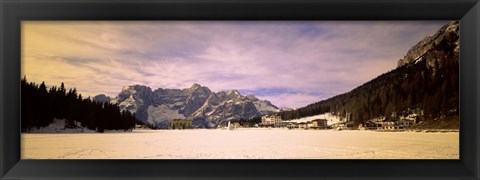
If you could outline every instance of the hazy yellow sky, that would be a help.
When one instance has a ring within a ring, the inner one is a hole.
[[[253,22],[217,21],[90,21],[22,21],[22,76],[26,76],[28,81],[39,83],[45,81],[47,85],[58,85],[63,81],[67,88],[76,88],[84,97],[105,94],[113,97],[117,95],[123,86],[137,84],[149,86],[153,89],[160,88],[188,88],[194,83],[198,83],[215,91],[237,89],[243,94],[253,94],[260,98],[269,100],[279,107],[300,107],[348,91],[381,74],[396,67],[397,60],[404,56],[408,49],[426,36],[434,33],[448,21],[341,21],[337,22],[307,21],[257,21]]]

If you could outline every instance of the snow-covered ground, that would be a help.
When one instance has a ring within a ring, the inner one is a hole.
[[[95,132],[94,130],[90,130],[86,128],[82,128],[80,123],[79,122],[75,122],[77,128],[65,128],[66,121],[63,119],[54,119],[54,121],[52,123],[45,127],[39,128],[35,128],[30,131],[30,133],[91,133]]]
[[[335,124],[341,122],[340,117],[338,116],[333,115],[330,113],[327,113],[323,114],[312,116],[296,119],[290,120],[287,122],[294,122],[298,123],[311,121],[315,119],[327,119],[327,125],[331,126],[329,125]]]
[[[66,128],[66,121],[63,119],[54,119],[52,123],[47,126],[39,128],[35,128],[31,129],[29,133],[39,133],[43,134],[48,133],[53,133],[57,134],[62,133],[94,133],[97,131],[95,130],[91,130],[85,127],[82,127],[80,122],[74,121],[74,122],[77,127],[71,128]],[[104,130],[105,133],[125,133],[125,130]]]
[[[68,134],[32,134],[26,133],[22,134],[21,146],[22,150],[21,155],[22,159],[459,159],[459,132],[438,133],[404,132],[347,131],[319,130],[295,130],[258,128],[256,129],[218,130],[199,129],[195,130],[138,130],[128,133],[90,133]]]

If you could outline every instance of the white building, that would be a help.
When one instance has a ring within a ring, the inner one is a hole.
[[[282,121],[281,116],[277,115],[264,115],[266,116],[262,116],[262,125],[265,126],[270,126],[279,127],[281,125]]]

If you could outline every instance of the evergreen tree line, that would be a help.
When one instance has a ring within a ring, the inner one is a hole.
[[[431,120],[443,116],[458,116],[459,98],[459,54],[454,51],[455,46],[454,42],[460,37],[456,36],[451,37],[446,37],[423,55],[424,60],[399,67],[389,72],[385,73],[347,93],[342,94],[295,110],[280,112],[279,115],[285,120],[295,119],[330,112],[343,118],[347,118],[357,124],[373,118],[382,117],[390,118],[394,111],[399,115],[410,110],[415,109],[423,110],[424,113],[420,120]]]
[[[252,127],[256,124],[262,123],[261,122],[261,116],[257,116],[259,117],[245,118],[236,119],[229,121],[232,123],[238,123],[242,126]]]
[[[79,123],[83,127],[100,132],[107,130],[130,130],[134,128],[137,121],[134,114],[132,114],[128,111],[120,111],[119,106],[115,104],[107,103],[102,103],[93,101],[89,98],[83,98],[81,94],[77,94],[76,89],[65,89],[63,81],[59,87],[54,86],[48,89],[43,81],[40,85],[27,81],[25,76],[21,82],[21,128],[22,132],[28,132],[33,128],[38,128],[47,126],[53,122],[54,118],[59,119],[66,119],[66,128],[71,128],[76,127],[75,121]]]

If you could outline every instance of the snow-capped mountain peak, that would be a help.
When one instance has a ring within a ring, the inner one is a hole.
[[[229,94],[233,94],[238,95],[240,96],[241,94],[235,89],[231,90],[227,93]]]
[[[194,83],[191,87],[190,89],[197,89],[202,87],[200,84]]]
[[[237,98],[241,98],[242,96],[237,90],[233,89],[234,90],[229,90],[227,94],[228,97],[232,99]]]
[[[210,126],[214,126],[228,119],[249,118],[255,117],[275,112],[279,109],[268,101],[259,99],[252,95],[242,96],[239,91],[235,90],[212,92],[208,87],[195,83],[190,88],[184,89],[165,89],[159,88],[153,91],[147,86],[137,85],[125,86],[117,97],[113,98],[110,102],[119,104],[120,108],[134,113],[139,120],[162,127],[168,126],[170,118],[186,118],[194,120],[194,126],[201,127]]]

